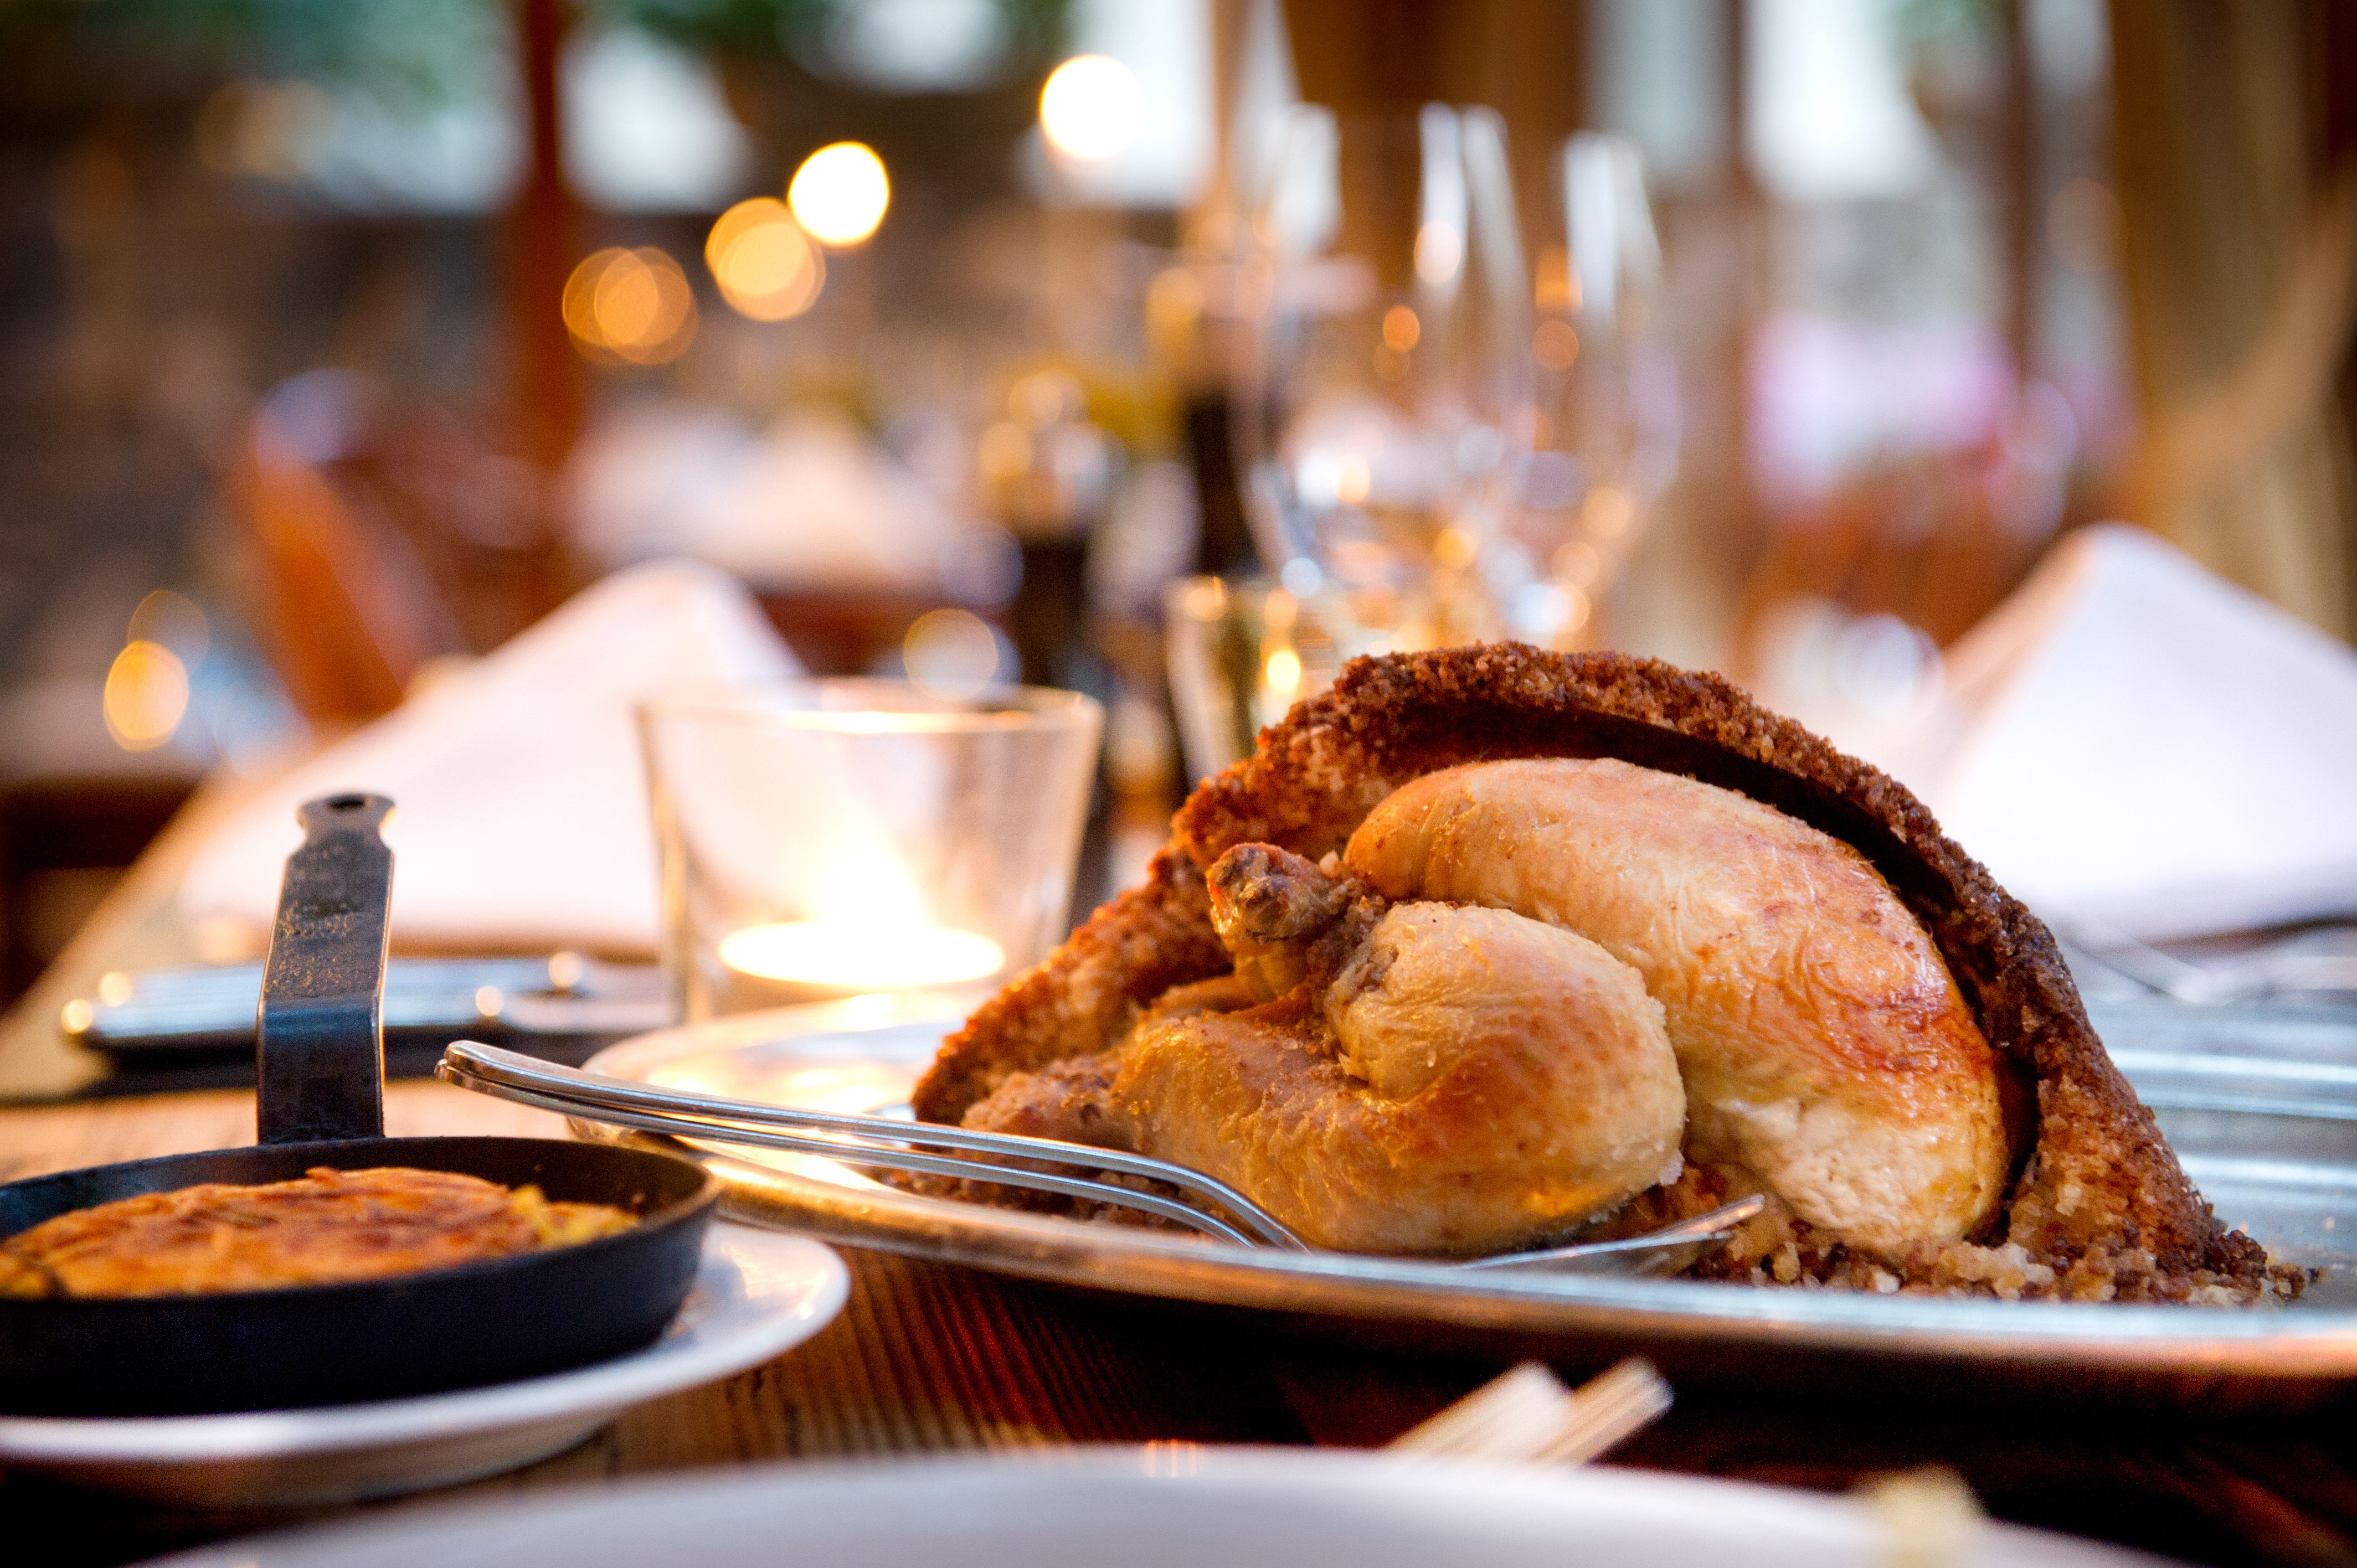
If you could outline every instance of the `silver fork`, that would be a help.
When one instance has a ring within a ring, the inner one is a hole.
[[[598,1122],[667,1134],[697,1136],[822,1157],[861,1168],[906,1171],[994,1182],[1140,1209],[1239,1244],[1307,1252],[1308,1245],[1240,1192],[1200,1172],[1134,1154],[1012,1134],[737,1100],[590,1073],[473,1041],[458,1040],[448,1046],[436,1073],[444,1081],[505,1100]],[[1237,1223],[1168,1197],[1060,1171],[1078,1168],[1163,1182],[1233,1215]],[[1028,1169],[928,1150],[957,1151],[1051,1165],[1060,1171]]]
[[[461,1088],[570,1116],[674,1136],[691,1136],[821,1157],[860,1168],[917,1172],[1033,1189],[1140,1210],[1241,1245],[1305,1252],[1314,1250],[1287,1227],[1233,1187],[1197,1170],[1132,1153],[1019,1135],[744,1101],[590,1073],[473,1041],[458,1040],[448,1046],[436,1076]],[[1460,1268],[1542,1272],[1603,1265],[1653,1273],[1682,1267],[1764,1206],[1755,1196],[1647,1235],[1472,1261]],[[1166,1184],[1191,1202],[1095,1178],[1102,1172]]]

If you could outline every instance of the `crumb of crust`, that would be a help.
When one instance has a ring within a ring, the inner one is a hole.
[[[1105,908],[1059,953],[1018,981],[953,1036],[918,1095],[919,1115],[952,1122],[1008,1073],[1106,1046],[1161,989],[1224,970],[1201,891],[1201,871],[1234,843],[1265,842],[1315,859],[1339,848],[1375,803],[1411,778],[1463,762],[1530,756],[1612,756],[1738,789],[1824,828],[1866,853],[1926,927],[1986,1036],[2036,1087],[2021,1110],[2021,1169],[1988,1233],[1885,1268],[1810,1235],[1800,1222],[1764,1215],[1719,1259],[1697,1267],[1704,1277],[1881,1289],[1877,1272],[1908,1290],[2092,1301],[2246,1301],[2295,1295],[2308,1275],[2271,1262],[2256,1241],[2220,1226],[2095,1036],[2051,934],[1953,842],[1909,790],[1713,676],[1612,654],[1562,655],[1506,643],[1353,660],[1332,686],[1263,733],[1254,755],[1197,789],[1173,820],[1174,839],[1144,886]],[[1705,1187],[1686,1178],[1664,1196],[1643,1195],[1624,1214],[1661,1222],[1707,1208]]]
[[[1232,966],[1211,927],[1202,868],[1167,847],[1153,858],[1146,881],[1104,905],[1049,958],[1019,975],[952,1035],[911,1095],[920,1120],[953,1123],[1011,1075],[1074,1056],[1096,1054],[1126,1032],[1145,1008],[1172,987],[1228,973]]]
[[[2018,1242],[1993,1248],[1965,1242],[1929,1249],[1929,1256],[1910,1261],[1910,1276],[1925,1291],[1993,1294],[2007,1301],[2045,1296],[2053,1293],[2059,1276],[2053,1267],[2037,1261]],[[2072,1299],[2098,1299],[2072,1292]]]

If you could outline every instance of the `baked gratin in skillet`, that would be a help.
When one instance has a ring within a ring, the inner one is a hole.
[[[612,1203],[549,1201],[536,1184],[510,1187],[460,1172],[394,1166],[352,1169],[319,1166],[296,1178],[261,1184],[204,1183],[70,1210],[0,1241],[0,1296],[28,1298],[152,1296],[250,1291],[382,1279],[573,1244],[630,1230],[638,1217]]]
[[[952,1035],[913,1097],[919,1117],[1140,1150],[1228,1178],[1319,1244],[1372,1252],[1458,1256],[1648,1229],[1760,1191],[1768,1208],[1694,1273],[1727,1281],[2088,1301],[2249,1303],[2295,1294],[2306,1279],[2217,1220],[2097,1039],[2050,933],[1951,840],[1910,791],[1714,677],[1611,654],[1560,655],[1509,644],[1361,660],[1261,736],[1255,754],[1195,790],[1147,875]]]

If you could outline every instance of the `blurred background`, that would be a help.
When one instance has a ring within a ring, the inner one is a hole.
[[[2073,527],[2125,518],[2338,639],[2356,632],[2357,9],[2329,0],[0,0],[0,1001],[27,983],[208,772],[274,769],[489,650],[600,575],[656,556],[700,557],[746,582],[805,665],[974,691],[1016,678],[1091,691],[1111,713],[1091,886],[1134,875],[1191,779],[1351,650],[1509,634],[1721,670],[1817,723],[1921,702],[1952,645]],[[1385,192],[1413,208],[1395,290],[1379,252]],[[1405,478],[1351,455],[1354,418],[1385,451],[1441,454]],[[1373,124],[1405,134],[1405,185],[1388,183]]]

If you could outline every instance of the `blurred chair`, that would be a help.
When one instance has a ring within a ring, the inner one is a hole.
[[[910,628],[923,616],[936,609],[964,607],[945,593],[932,595],[810,591],[756,587],[757,596],[763,610],[812,676],[865,675],[890,670]]]
[[[227,488],[254,550],[248,614],[296,705],[315,723],[350,724],[391,711],[430,660],[486,651],[544,613],[559,599],[559,563],[544,521],[536,470],[500,453],[446,409],[394,406],[372,382],[352,372],[327,371],[298,377],[277,389],[256,412],[228,478]]]
[[[1996,435],[1975,446],[1884,458],[1846,478],[1824,497],[1781,518],[1741,596],[1731,673],[1750,684],[1769,676],[1762,639],[1784,607],[1822,603],[1852,617],[1890,617],[1918,630],[1934,648],[1944,648],[1977,624],[2026,578],[2059,531],[2108,514],[2090,467],[2083,462],[2068,407],[2052,389],[2033,383]]]
[[[16,684],[0,693],[0,1005],[14,1000],[59,952],[152,837],[197,787],[211,757],[210,738],[197,726],[179,726],[164,743],[131,750],[119,744],[104,720],[103,682],[94,678],[66,676]]]
[[[2338,4],[2216,6],[2183,0],[2114,5],[2113,140],[2121,208],[2121,263],[2144,435],[2131,471],[2130,514],[2210,567],[2346,640],[2357,639],[2357,7]]]
[[[194,791],[196,778],[156,769],[123,774],[0,779],[0,1006],[8,1004],[30,986],[139,854]]]

